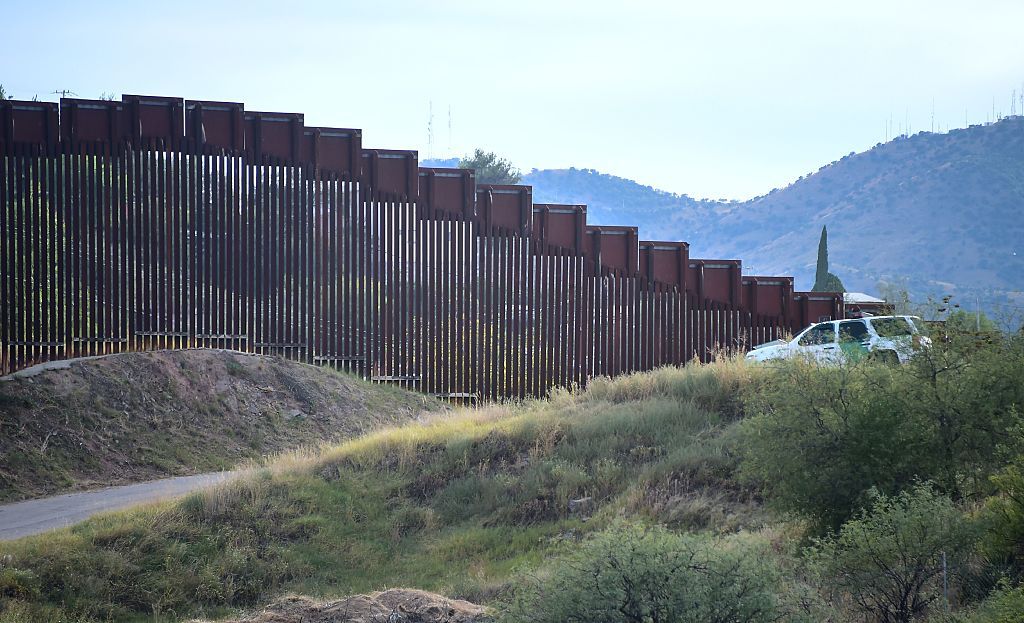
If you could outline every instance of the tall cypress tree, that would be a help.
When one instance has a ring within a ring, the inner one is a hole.
[[[816,272],[814,285],[811,291],[824,291],[824,287],[827,279],[828,271],[827,228],[823,225],[818,246]]]
[[[835,275],[829,272],[829,268],[827,242],[827,228],[823,225],[818,247],[815,282],[812,291],[817,292],[845,292],[845,288],[840,279]]]

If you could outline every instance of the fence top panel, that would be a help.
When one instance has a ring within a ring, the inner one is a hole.
[[[145,140],[161,140],[170,145],[178,145],[184,136],[184,102],[183,98],[136,95],[122,95],[122,121],[125,126],[125,137],[130,139],[137,147]]]
[[[742,264],[741,260],[729,259],[714,259],[692,258],[688,262],[687,277],[688,284],[693,284],[699,298],[737,305],[741,303],[741,278]]]
[[[363,177],[371,192],[371,200],[396,200],[414,202],[418,200],[418,152],[410,150],[362,149],[362,169]]]
[[[59,138],[59,109],[57,103],[14,100],[0,100],[0,151],[10,148],[16,143],[33,145],[49,149],[55,148]]]
[[[304,127],[304,115],[300,113],[292,113],[249,111],[243,111],[243,126],[245,151],[258,161],[266,158],[297,165],[302,144]]]
[[[611,270],[620,271],[627,276],[638,276],[639,272],[638,227],[630,226],[607,226],[587,225],[585,230],[584,243],[584,254],[592,260],[589,264],[593,264],[593,268],[596,274],[600,274],[602,268]]]
[[[245,148],[245,136],[243,125],[244,104],[236,102],[197,101],[189,100],[185,102],[186,117],[185,124],[186,137],[195,145],[202,145],[235,153],[241,153]]]
[[[794,281],[792,276],[742,276],[742,304],[745,309],[758,314],[778,316],[787,316],[793,295]]]
[[[129,139],[128,126],[123,115],[125,107],[124,102],[112,100],[93,100],[69,98],[61,98],[60,103],[60,139],[74,146],[80,143],[105,143],[114,145]]]
[[[790,324],[793,325],[794,330],[798,330],[812,323],[823,321],[844,318],[843,293],[813,292],[793,292],[793,299],[796,304],[791,307],[790,317]]]
[[[418,171],[419,183],[419,201],[425,218],[456,218],[469,221],[475,218],[475,171],[470,169],[450,168],[434,168],[420,167]]]
[[[577,254],[583,254],[584,237],[586,228],[587,206],[583,205],[555,204],[534,204],[532,209],[534,218],[533,233],[534,237],[549,244],[569,250]]]
[[[678,287],[685,291],[687,283],[687,268],[689,260],[689,244],[685,242],[657,241],[639,241],[639,272],[649,280]]]
[[[498,227],[527,236],[531,234],[533,226],[533,219],[532,186],[518,185],[479,184],[477,188],[476,196],[477,202],[477,219],[483,227]]]
[[[354,180],[362,178],[362,133],[359,129],[307,126],[303,128],[298,160],[298,164],[312,167],[317,171],[339,176],[344,179]]]

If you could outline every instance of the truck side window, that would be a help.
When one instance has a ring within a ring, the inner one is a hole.
[[[859,320],[843,322],[839,323],[839,341],[842,343],[861,342],[869,338],[869,334],[866,326],[863,321]]]
[[[905,318],[898,317],[892,318],[881,318],[871,320],[872,324],[879,336],[888,338],[905,336],[909,336],[913,334],[912,328]]]
[[[815,326],[801,337],[798,343],[802,346],[807,346],[833,343],[835,340],[834,329],[832,323],[828,323]]]

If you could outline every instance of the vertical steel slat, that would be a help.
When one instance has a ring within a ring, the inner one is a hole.
[[[291,278],[294,270],[293,262],[294,234],[294,207],[292,199],[292,167],[282,161],[277,162],[279,209],[277,215],[278,221],[276,230],[278,235],[277,251],[279,255],[276,282],[277,294],[275,306],[278,312],[278,327],[280,343],[285,344],[280,355],[288,359],[293,359],[295,338],[292,332],[292,320],[295,309],[291,307],[293,286]]]
[[[368,330],[367,335],[369,340],[367,358],[368,375],[380,375],[379,364],[381,358],[380,347],[381,343],[380,336],[380,302],[381,290],[380,286],[381,264],[381,245],[379,229],[380,221],[380,199],[372,197],[373,188],[369,188],[367,206],[368,238],[368,249],[369,253],[368,274],[366,279],[367,293]]]
[[[249,171],[253,178],[253,209],[251,213],[253,225],[253,256],[252,260],[253,268],[251,280],[252,286],[251,312],[252,324],[252,351],[257,354],[265,354],[264,344],[266,343],[266,320],[264,312],[265,280],[266,276],[265,255],[265,224],[267,209],[267,174],[266,167],[249,153]]]
[[[226,234],[223,165],[223,158],[211,150],[208,155],[210,165],[208,182],[210,191],[209,202],[211,228],[209,234],[209,290],[210,296],[209,333],[208,346],[216,348],[222,347],[224,340],[220,337],[227,333],[224,326],[224,285],[223,274],[225,263],[223,252],[224,239]]]
[[[462,233],[463,223],[460,219],[453,218],[450,222],[451,234],[447,247],[453,259],[454,287],[452,291],[453,300],[452,311],[452,330],[454,334],[454,349],[448,362],[453,371],[453,391],[457,393],[467,393],[467,350],[465,342],[465,310],[467,283],[465,277],[465,262]]]
[[[564,340],[563,335],[562,301],[561,266],[561,248],[553,245],[549,257],[549,266],[551,289],[551,299],[550,303],[552,320],[552,341],[550,351],[550,362],[549,366],[551,371],[549,381],[544,393],[548,392],[553,387],[562,385],[561,372],[562,368],[561,355]]]
[[[25,189],[26,187],[25,204],[27,244],[25,250],[26,282],[26,310],[28,314],[26,321],[27,334],[29,343],[26,347],[28,363],[33,364],[38,362],[40,354],[41,328],[40,288],[39,283],[42,269],[39,263],[39,255],[41,251],[39,207],[39,199],[37,163],[33,150],[29,152],[25,159],[24,174],[26,178]]]
[[[268,158],[271,171],[271,187],[272,191],[270,217],[270,226],[268,233],[270,258],[268,311],[271,330],[269,338],[271,354],[281,357],[287,357],[287,339],[284,333],[286,310],[284,309],[285,301],[285,289],[284,280],[287,258],[287,233],[283,222],[286,211],[286,191],[284,181],[284,171],[277,158]]]
[[[0,316],[0,375],[6,375],[14,371],[12,336],[12,324],[15,313],[14,298],[11,287],[12,273],[11,259],[14,252],[14,228],[12,214],[13,202],[10,195],[9,180],[13,179],[11,162],[13,158],[8,147],[8,151],[0,151],[0,236],[3,236],[3,244],[0,248]]]
[[[576,257],[573,251],[566,249],[564,253],[566,268],[566,289],[565,293],[566,299],[566,327],[565,372],[566,386],[572,388],[578,381],[576,370],[576,357],[578,345],[578,337],[576,325],[577,311],[577,300]]]
[[[111,176],[113,164],[113,154],[112,145],[105,143],[102,150],[102,162],[100,169],[102,232],[102,284],[103,296],[101,300],[101,314],[104,325],[101,334],[104,344],[103,353],[117,352],[118,345],[116,341],[118,336],[114,326],[114,316],[115,298],[113,292],[115,268],[113,258],[113,222],[114,212],[111,191]]]
[[[440,393],[435,370],[437,358],[436,333],[436,320],[437,308],[436,285],[437,273],[434,262],[434,251],[436,244],[436,232],[438,227],[436,213],[425,215],[422,235],[423,245],[422,254],[425,271],[424,315],[423,360],[421,368],[421,373],[425,378],[424,390],[429,393],[434,394]]]
[[[247,249],[248,238],[247,193],[244,162],[236,153],[227,152],[230,165],[231,191],[232,196],[231,209],[234,222],[232,252],[232,319],[233,349],[245,352],[249,350],[250,342],[247,323],[248,309],[247,274],[246,267],[253,255]]]
[[[170,348],[169,328],[167,321],[167,299],[165,266],[166,260],[164,235],[166,230],[165,216],[164,181],[162,161],[162,153],[155,152],[155,146],[149,143],[148,147],[151,187],[150,203],[151,209],[152,267],[153,324],[159,335],[155,345],[160,348]]]
[[[518,384],[519,360],[521,353],[518,342],[518,311],[519,303],[518,296],[517,279],[519,256],[519,246],[520,236],[518,232],[510,229],[507,233],[508,245],[508,264],[507,285],[508,297],[506,320],[506,356],[508,373],[507,396],[514,398],[518,397]]]
[[[40,361],[49,361],[55,358],[51,345],[53,341],[53,316],[51,312],[52,298],[51,286],[56,265],[52,256],[53,248],[53,221],[52,196],[50,182],[50,159],[45,151],[40,150],[35,159],[36,167],[36,181],[38,197],[37,205],[38,223],[39,257],[37,261],[39,280],[37,291],[40,309],[38,338],[40,342],[37,356]]]
[[[413,204],[410,199],[404,198],[400,205],[401,211],[400,228],[402,233],[400,237],[398,247],[400,255],[399,272],[400,277],[401,309],[399,316],[401,327],[401,348],[399,370],[403,377],[402,386],[411,390],[416,388],[415,377],[416,373],[411,352],[411,338],[413,331],[414,314],[411,309],[412,283],[411,276],[412,266],[410,256],[413,237],[412,222],[410,218]]]
[[[89,154],[88,173],[88,208],[89,212],[88,243],[88,302],[89,317],[87,338],[88,352],[91,355],[103,354],[102,343],[104,329],[101,311],[103,293],[102,284],[103,267],[102,262],[102,212],[99,170],[102,166],[102,144],[90,144],[88,150]]]
[[[369,354],[367,338],[368,334],[368,326],[366,314],[368,296],[366,287],[367,275],[366,260],[369,250],[367,249],[366,224],[363,196],[367,188],[361,184],[356,189],[356,193],[350,196],[348,209],[353,215],[354,229],[353,250],[355,266],[356,288],[354,299],[356,318],[356,322],[353,328],[357,346],[356,350],[362,359],[358,362],[362,376],[368,375]]]
[[[27,285],[28,274],[27,261],[29,257],[28,245],[30,238],[27,219],[27,177],[26,173],[27,149],[23,147],[18,152],[16,185],[17,191],[16,208],[17,218],[16,233],[18,239],[15,259],[16,265],[16,278],[17,288],[16,305],[18,310],[26,310],[29,289]],[[29,331],[29,316],[23,311],[17,319],[16,341],[18,354],[17,359],[20,368],[31,364],[31,357],[28,345],[31,338]]]
[[[117,336],[120,341],[120,351],[129,351],[131,347],[130,336],[127,325],[127,294],[126,281],[128,273],[127,252],[127,203],[125,199],[125,185],[126,144],[122,143],[117,146],[113,163],[114,171],[114,181],[112,192],[114,198],[113,207],[116,214],[116,232],[114,238],[116,242],[115,270],[116,276],[116,301],[117,311],[115,317],[117,329]]]

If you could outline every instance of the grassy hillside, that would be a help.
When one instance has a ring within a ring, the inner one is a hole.
[[[1024,305],[1024,225],[1018,217],[1024,205],[1024,117],[1012,117],[993,124],[937,134],[924,132],[878,145],[864,153],[848,155],[807,174],[786,187],[747,201],[710,201],[668,193],[588,169],[536,170],[525,176],[522,183],[533,185],[536,202],[588,203],[593,223],[639,225],[642,238],[690,241],[694,257],[740,258],[749,273],[795,275],[799,289],[812,287],[816,247],[822,225],[828,225],[832,267],[849,289],[876,291],[879,280],[904,285],[921,299],[928,295],[954,294],[961,303],[973,307],[976,298],[997,317]]]
[[[773,621],[1017,621],[1000,614],[1024,610],[1024,504],[1024,420],[1024,338],[990,335],[942,340],[907,366],[893,367],[870,361],[828,370],[802,362],[768,367],[726,361],[593,381],[583,392],[556,391],[549,399],[467,409],[372,434],[314,453],[295,453],[274,460],[241,480],[173,502],[92,519],[70,529],[0,545],[0,621],[172,621],[196,615],[214,618],[258,607],[280,594],[297,593],[329,598],[397,586],[415,587],[495,607],[503,622],[584,620],[635,621],[617,609],[640,586],[641,602],[688,614],[658,620]],[[944,615],[941,570],[947,561],[954,619]]]
[[[0,546],[0,593],[24,599],[32,616],[54,620],[147,620],[153,613],[176,619],[194,613],[214,615],[236,607],[255,605],[282,591],[337,595],[393,586],[412,586],[488,603],[519,566],[539,564],[544,554],[599,528],[620,514],[651,517],[680,529],[724,531],[756,529],[765,522],[756,492],[734,481],[735,391],[750,371],[736,366],[667,369],[613,381],[597,381],[583,394],[558,393],[550,400],[516,406],[493,406],[370,435],[315,455],[297,455],[279,460],[245,480],[168,505],[158,505],[96,519],[58,533]]]
[[[327,369],[271,358],[217,351],[199,350],[127,354],[76,363],[68,369],[47,371],[36,376],[0,382],[0,502],[65,491],[231,468],[242,460],[301,446],[345,439],[384,425],[406,422],[423,412],[442,408],[437,401],[390,387],[375,385]]]

